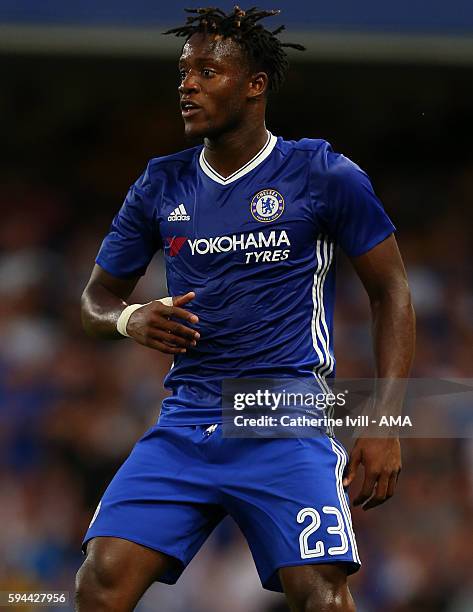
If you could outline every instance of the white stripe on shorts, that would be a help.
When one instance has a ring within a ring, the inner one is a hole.
[[[342,482],[344,469],[347,461],[345,451],[340,447],[339,443],[332,438],[329,438],[333,450],[337,456],[337,465],[335,470],[336,474],[336,480],[337,492],[343,516],[344,516],[346,526],[352,550],[352,553],[354,561],[361,564],[356,543],[356,539],[353,529],[350,511],[345,495]]]

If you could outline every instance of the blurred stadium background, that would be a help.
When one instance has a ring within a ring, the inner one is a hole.
[[[130,342],[100,343],[86,338],[80,326],[79,299],[101,240],[129,185],[141,172],[149,158],[185,148],[176,93],[179,40],[159,36],[166,27],[182,23],[183,8],[206,3],[109,0],[63,3],[58,0],[0,0],[0,119],[1,123],[0,214],[0,590],[73,590],[74,575],[81,562],[80,541],[103,490],[140,435],[156,420],[163,395],[162,380],[168,364],[161,356]],[[397,236],[408,267],[418,319],[418,339],[415,377],[472,377],[473,326],[472,253],[473,167],[473,4],[468,0],[400,0],[396,3],[342,0],[318,4],[296,0],[259,4],[284,9],[273,25],[288,24],[287,40],[305,42],[308,52],[294,55],[287,86],[269,104],[268,128],[285,138],[323,137],[366,169],[398,230]],[[356,509],[354,516],[364,567],[350,582],[361,612],[473,612],[473,442],[467,438],[459,440],[404,440],[404,468],[396,496],[384,507],[365,513]],[[262,591],[244,540],[230,521],[224,522],[174,588],[155,584],[141,602],[139,611],[194,612],[281,612],[287,609],[281,596]],[[356,279],[341,259],[335,332],[339,376],[369,376],[372,367],[367,302]],[[166,294],[159,257],[135,291],[135,302]]]

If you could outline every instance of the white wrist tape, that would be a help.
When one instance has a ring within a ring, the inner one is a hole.
[[[116,327],[118,332],[123,336],[130,337],[130,336],[127,332],[127,325],[130,318],[133,313],[138,309],[153,302],[149,302],[145,304],[137,304],[127,305],[121,313],[117,321]],[[160,299],[152,301],[158,301],[162,303],[166,306],[173,306],[173,301],[172,297],[165,297]]]

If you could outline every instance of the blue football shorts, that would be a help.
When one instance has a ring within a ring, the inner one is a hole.
[[[218,523],[228,514],[232,516],[247,539],[262,585],[269,590],[282,591],[277,569],[287,566],[337,562],[346,564],[347,573],[358,571],[360,564],[350,513],[348,498],[342,484],[342,475],[347,459],[347,452],[336,439],[323,435],[312,438],[222,438],[222,425],[166,426],[154,425],[140,439],[107,488],[97,508],[82,545],[84,553],[88,540],[98,536],[111,536],[132,541],[176,558],[180,563],[159,580],[173,585]]]

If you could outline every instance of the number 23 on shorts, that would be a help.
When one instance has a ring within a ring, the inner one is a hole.
[[[324,541],[318,540],[313,547],[309,547],[308,538],[321,527],[322,522],[320,513],[314,508],[307,507],[300,510],[297,516],[297,523],[304,524],[309,517],[310,523],[304,528],[300,534],[299,539],[301,558],[306,559],[315,558],[325,556],[325,546]],[[345,532],[344,521],[342,514],[338,508],[330,506],[324,506],[322,509],[323,514],[335,516],[337,523],[326,528],[327,533],[331,535],[338,535],[340,539],[340,545],[328,547],[328,555],[340,555],[348,552],[348,539]]]

